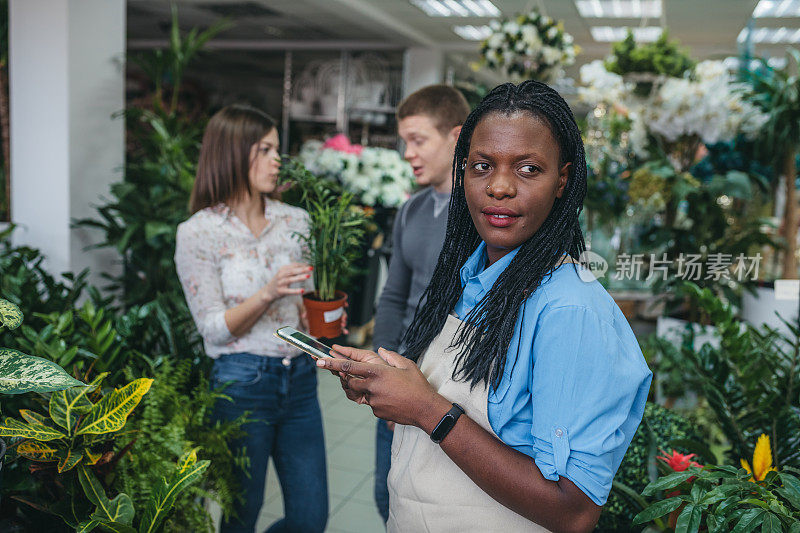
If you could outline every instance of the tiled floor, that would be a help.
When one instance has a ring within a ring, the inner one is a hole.
[[[322,411],[327,451],[330,515],[326,531],[333,533],[383,533],[385,529],[373,500],[375,419],[368,406],[360,406],[347,400],[339,384],[339,380],[326,371],[319,371],[319,398]],[[263,531],[274,521],[283,515],[283,502],[274,468],[270,462],[267,481],[265,502],[255,531]]]

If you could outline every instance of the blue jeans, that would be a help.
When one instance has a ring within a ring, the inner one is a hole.
[[[376,432],[375,461],[374,494],[375,501],[379,512],[385,524],[388,520],[389,512],[389,496],[387,482],[388,475],[391,465],[391,448],[393,436],[393,431],[389,429],[386,421],[378,418]]]
[[[262,356],[246,353],[225,354],[215,361],[212,374],[212,386],[217,387],[230,383],[223,391],[234,401],[219,400],[215,406],[214,418],[224,420],[235,419],[248,410],[253,421],[243,426],[248,434],[235,445],[244,447],[251,463],[246,471],[240,471],[239,479],[246,503],[235,508],[238,517],[222,524],[221,529],[223,533],[253,532],[264,498],[265,481],[269,456],[273,458],[283,495],[285,516],[270,527],[268,532],[323,532],[328,518],[328,495],[325,451],[321,413],[317,397],[317,383],[316,368],[311,357],[302,355],[289,359]]]

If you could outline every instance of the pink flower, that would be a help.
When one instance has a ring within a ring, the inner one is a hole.
[[[663,461],[675,472],[681,472],[687,470],[690,466],[703,468],[698,462],[690,460],[697,455],[695,454],[684,455],[679,453],[673,449],[671,457],[663,449],[659,449],[664,456],[658,456],[657,458]],[[691,483],[696,477],[693,476],[686,480]]]
[[[346,135],[340,133],[330,138],[323,143],[323,149],[328,148],[342,152],[355,154],[356,155],[360,155],[363,149],[363,146],[356,144],[351,144]]]

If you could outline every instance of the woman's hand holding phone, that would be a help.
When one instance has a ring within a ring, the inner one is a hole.
[[[430,425],[430,413],[446,412],[452,404],[436,392],[419,369],[415,363],[394,352],[380,348],[378,353],[337,345],[332,348],[350,359],[321,359],[316,362],[318,367],[338,372],[345,392],[349,399],[358,403],[369,405],[376,416],[385,420],[420,427],[427,431],[431,429],[423,426]]]

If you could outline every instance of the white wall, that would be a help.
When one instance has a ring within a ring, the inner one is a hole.
[[[92,268],[92,282],[100,284],[99,273],[119,268],[117,255],[107,251],[84,252],[85,246],[98,242],[99,236],[86,231],[70,229],[71,219],[94,216],[93,204],[98,204],[100,195],[107,195],[109,184],[121,179],[121,168],[124,161],[124,122],[110,116],[124,107],[125,0],[9,0],[9,87],[10,93],[12,218],[20,227],[15,233],[15,241],[41,249],[47,258],[46,267],[54,273]]]

